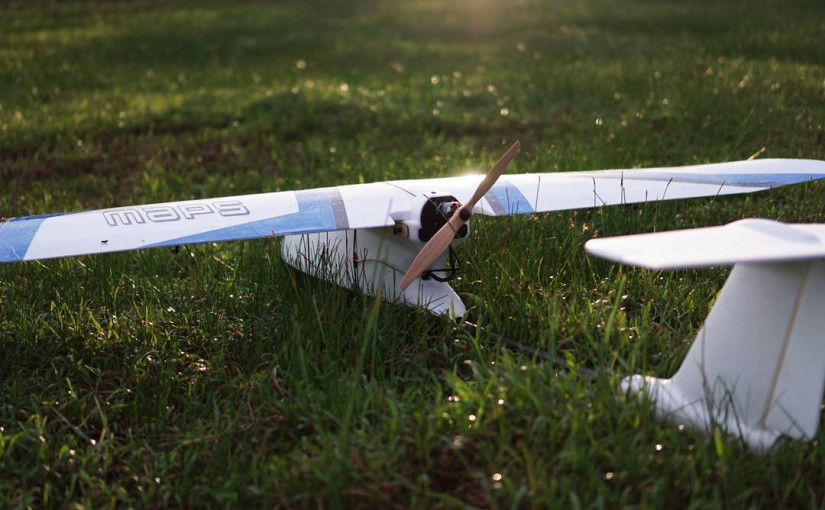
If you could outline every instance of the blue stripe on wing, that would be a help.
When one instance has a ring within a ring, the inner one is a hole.
[[[299,209],[297,212],[280,216],[268,218],[234,226],[222,228],[210,231],[156,243],[146,247],[156,247],[247,239],[337,230],[335,216],[329,190],[314,190],[296,191],[295,194]]]
[[[11,219],[0,225],[0,262],[14,262],[23,260],[26,253],[38,229],[45,219],[54,215],[42,215],[44,216]]]
[[[765,173],[741,174],[737,173],[725,174],[679,173],[641,172],[625,171],[622,176],[618,173],[612,175],[587,173],[587,175],[582,174],[581,177],[611,178],[616,179],[635,180],[672,181],[678,183],[710,184],[722,186],[726,184],[741,187],[777,187],[801,183],[818,179],[825,177],[823,174],[800,173]]]
[[[496,210],[499,203],[501,210],[493,211],[498,215],[510,215],[531,213],[534,212],[533,205],[528,201],[517,187],[506,181],[500,181],[493,186],[486,196],[493,195],[498,202],[498,204],[490,203]],[[488,202],[492,202],[488,197]]]

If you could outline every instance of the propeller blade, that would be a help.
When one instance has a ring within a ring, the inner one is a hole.
[[[464,206],[471,211],[475,205],[492,187],[501,175],[510,162],[518,153],[520,149],[520,142],[516,141],[489,171],[482,182],[481,182],[471,198]]]
[[[503,171],[520,149],[520,144],[517,140],[491,169],[479,185],[470,200],[465,204],[458,208],[452,216],[426,244],[413,261],[400,283],[400,287],[403,291],[428,268],[448,247],[458,231],[469,219],[474,206],[492,187],[501,175]]]
[[[454,214],[446,224],[442,226],[439,230],[428,242],[418,254],[411,264],[407,272],[402,279],[400,283],[401,290],[404,290],[416,279],[447,249],[459,228],[465,223],[458,214]]]

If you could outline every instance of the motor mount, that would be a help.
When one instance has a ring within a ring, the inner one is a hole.
[[[427,197],[421,207],[420,220],[420,226],[418,230],[418,239],[422,242],[427,243],[443,225],[445,225],[460,206],[460,202],[454,197],[450,195]],[[466,238],[469,234],[469,224],[464,224],[456,233],[456,238],[461,239]]]

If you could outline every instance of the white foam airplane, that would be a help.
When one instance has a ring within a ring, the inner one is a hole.
[[[453,246],[470,236],[470,215],[505,216],[611,205],[752,192],[825,178],[825,161],[772,159],[681,167],[510,175],[500,176],[520,148],[517,141],[485,176],[476,176],[394,181],[133,206],[99,210],[17,218],[0,223],[0,263],[189,244],[284,236],[281,250],[286,261],[297,269],[349,288],[358,288],[370,295],[382,294],[385,299],[419,306],[441,315],[462,316],[466,308],[448,282],[455,274],[455,266],[449,267]]]
[[[678,423],[709,431],[714,424],[729,433],[741,436],[747,445],[758,451],[767,451],[782,434],[795,438],[813,438],[817,432],[825,383],[825,224],[787,224],[761,219],[745,219],[724,226],[589,240],[585,248],[592,254],[619,262],[657,270],[729,265],[734,267],[680,368],[670,380],[634,375],[623,380],[621,386],[625,392],[648,395],[660,416]]]

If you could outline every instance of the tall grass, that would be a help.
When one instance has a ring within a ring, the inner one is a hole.
[[[688,201],[501,219],[474,218],[472,238],[460,248],[465,270],[455,286],[480,326],[565,359],[565,367],[507,349],[484,335],[408,307],[390,305],[290,271],[272,241],[206,245],[1,266],[0,284],[0,506],[443,507],[812,507],[825,501],[822,442],[782,442],[770,456],[754,457],[737,440],[670,427],[655,420],[650,405],[617,395],[617,380],[630,373],[673,374],[727,273],[725,269],[661,273],[622,268],[586,256],[582,243],[595,236],[718,224],[751,215],[789,221],[823,221],[825,196],[817,183],[752,196]],[[11,2],[0,8],[0,217],[399,178],[433,177],[487,168],[510,142],[520,138],[524,148],[510,172],[564,171],[781,157],[825,159],[823,5],[810,1],[700,2],[585,1],[319,2]]]

